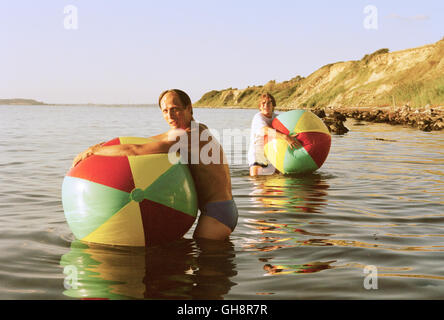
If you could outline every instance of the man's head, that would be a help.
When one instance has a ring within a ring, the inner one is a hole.
[[[162,112],[164,118],[172,129],[185,129],[189,127],[192,119],[193,119],[193,113],[191,101],[190,97],[183,91],[178,89],[171,89],[163,92],[159,97],[159,106]]]
[[[270,94],[269,93],[265,93],[261,95],[259,102],[259,106],[260,112],[264,115],[270,119],[272,115],[276,104],[274,97]]]

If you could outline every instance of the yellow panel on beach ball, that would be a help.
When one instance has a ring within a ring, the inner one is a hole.
[[[264,147],[265,154],[268,160],[272,163],[275,168],[282,172],[284,172],[284,163],[286,152],[287,154],[288,144],[282,139],[271,139],[273,140],[267,142]]]
[[[145,246],[145,237],[139,204],[135,201],[130,202],[117,213],[115,214],[108,220],[98,228],[87,236],[82,239],[84,241],[98,243],[104,243],[114,245]]]
[[[139,145],[154,141],[156,141],[157,140],[152,138],[138,137],[119,137],[120,143],[121,144],[137,144]]]
[[[148,187],[155,181],[163,174],[167,171],[174,165],[178,163],[178,159],[177,161],[172,163],[170,160],[174,158],[169,158],[168,154],[153,154],[149,155],[128,156],[129,163],[134,180],[135,187],[144,190]],[[157,168],[154,170],[146,170],[151,167],[152,168]]]
[[[294,129],[294,133],[307,132],[318,132],[325,133],[329,135],[330,135],[330,133],[327,127],[322,120],[313,113],[311,112],[304,112],[301,116],[296,125]]]

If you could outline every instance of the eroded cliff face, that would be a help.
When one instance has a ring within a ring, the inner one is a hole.
[[[306,78],[298,77],[279,83],[271,81],[263,86],[255,86],[244,89],[229,89],[218,91],[214,90],[205,94],[195,105],[215,107],[225,106],[257,108],[257,97],[264,92],[270,92],[275,96],[279,109],[352,106],[357,107],[400,106],[404,105],[417,106],[444,104],[444,39],[436,43],[416,48],[388,53],[388,49],[381,49],[357,61],[340,62],[324,66],[313,73]]]

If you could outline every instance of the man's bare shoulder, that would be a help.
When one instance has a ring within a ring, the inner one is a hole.
[[[205,124],[195,121],[193,121],[190,127],[186,130],[188,133],[197,131],[197,130],[201,133],[203,131],[207,130],[208,128]]]
[[[199,128],[200,130],[204,130],[208,129],[208,126],[202,123],[197,123],[199,124]]]
[[[156,140],[160,142],[173,141],[174,141],[179,137],[182,135],[186,135],[187,133],[187,131],[183,129],[171,129],[161,134],[160,134],[149,138]]]
[[[157,141],[164,139],[165,137],[166,136],[167,136],[168,131],[154,136],[149,137],[150,140],[159,140]]]

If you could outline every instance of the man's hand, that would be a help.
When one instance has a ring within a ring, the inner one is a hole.
[[[71,168],[75,167],[78,163],[82,161],[88,157],[94,154],[104,143],[105,142],[102,142],[91,147],[77,155],[73,161],[72,166]]]
[[[297,139],[297,134],[293,134],[295,135],[286,135],[285,140],[289,146],[290,148],[295,149],[301,147],[301,145],[299,141]]]
[[[268,135],[269,137],[274,138],[282,139],[286,141],[290,148],[294,149],[299,148],[303,145],[297,140],[297,134],[289,135],[287,135],[278,131],[271,127],[266,126],[266,127],[261,128],[264,135]]]

